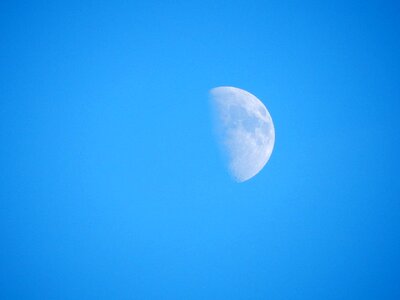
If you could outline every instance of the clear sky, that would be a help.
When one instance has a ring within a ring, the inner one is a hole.
[[[3,1],[0,7],[0,299],[400,299],[400,181],[399,177],[400,47],[400,6],[397,1],[87,1]],[[275,149],[266,167],[251,180],[240,184],[234,182],[226,172],[213,137],[207,92],[220,84],[234,86],[247,90],[263,101],[273,117],[276,133]]]

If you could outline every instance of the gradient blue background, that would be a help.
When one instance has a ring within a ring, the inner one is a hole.
[[[397,1],[221,1],[5,1],[0,5],[0,299],[400,299],[400,182],[399,178],[400,46],[400,7]],[[256,177],[242,184],[233,183],[224,169],[212,133],[207,95],[208,89],[221,85],[232,85],[245,89],[259,97],[268,107],[276,126],[276,145],[270,161]]]

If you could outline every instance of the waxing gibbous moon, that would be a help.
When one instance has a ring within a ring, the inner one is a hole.
[[[236,181],[241,182],[248,180],[257,174],[265,165],[268,161],[272,153],[275,140],[275,131],[272,119],[266,107],[257,97],[246,91],[238,88],[226,86],[221,86],[210,90],[211,101],[214,113],[214,119],[218,140],[227,159],[228,168],[231,175]]]

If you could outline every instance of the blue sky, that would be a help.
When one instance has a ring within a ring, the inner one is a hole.
[[[400,5],[394,1],[338,1],[322,3],[313,1],[140,1],[5,1],[0,4],[0,299],[400,299],[400,195],[399,168],[400,56]],[[227,174],[213,137],[207,94],[210,88],[228,84],[247,90],[263,101],[273,117],[276,133],[275,149],[264,170],[248,182],[237,184]]]

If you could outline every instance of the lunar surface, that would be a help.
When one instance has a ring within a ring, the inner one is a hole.
[[[214,112],[214,118],[217,135],[222,151],[227,159],[227,163],[229,171],[233,178],[238,182],[243,182],[253,177],[263,168],[270,158],[274,146],[275,138],[275,131],[271,116],[262,102],[253,95],[246,91],[235,87],[222,86],[214,88],[210,91],[211,101]]]

